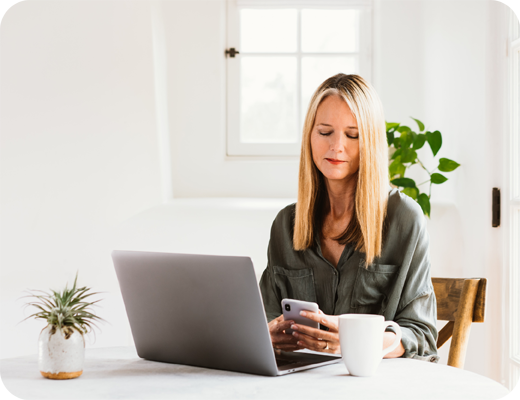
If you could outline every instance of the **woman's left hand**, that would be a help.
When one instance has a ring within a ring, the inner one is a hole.
[[[299,324],[293,324],[290,328],[294,330],[293,334],[298,340],[298,345],[304,348],[316,351],[334,354],[338,354],[341,353],[339,338],[339,320],[338,316],[332,316],[324,314],[320,309],[318,313],[303,311],[299,314],[329,328],[329,331],[313,328]]]

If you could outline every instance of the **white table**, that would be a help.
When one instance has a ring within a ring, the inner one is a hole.
[[[82,377],[65,381],[55,381],[43,378],[39,373],[36,355],[0,360],[0,372],[3,383],[10,392],[21,399],[232,399],[353,399],[394,399],[398,400],[451,399],[498,399],[508,394],[508,390],[497,382],[474,373],[434,363],[408,359],[390,359],[382,361],[375,377],[362,378],[349,375],[343,363],[331,365],[278,377],[268,377],[179,365],[148,361],[138,358],[134,348],[127,347],[87,349]]]

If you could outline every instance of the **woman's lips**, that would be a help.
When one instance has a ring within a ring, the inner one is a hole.
[[[345,161],[334,159],[326,158],[326,160],[330,163],[334,165],[338,165],[347,162]]]

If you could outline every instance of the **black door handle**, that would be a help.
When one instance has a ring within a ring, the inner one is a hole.
[[[492,227],[499,227],[500,225],[501,212],[500,205],[500,189],[497,188],[493,188],[492,195]]]

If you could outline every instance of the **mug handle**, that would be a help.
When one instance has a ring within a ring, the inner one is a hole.
[[[393,321],[385,321],[384,326],[385,332],[387,327],[391,325],[395,327],[396,329],[396,337],[393,343],[388,347],[382,351],[382,357],[389,353],[395,349],[396,349],[399,344],[401,340],[402,336],[401,330],[398,324]]]

